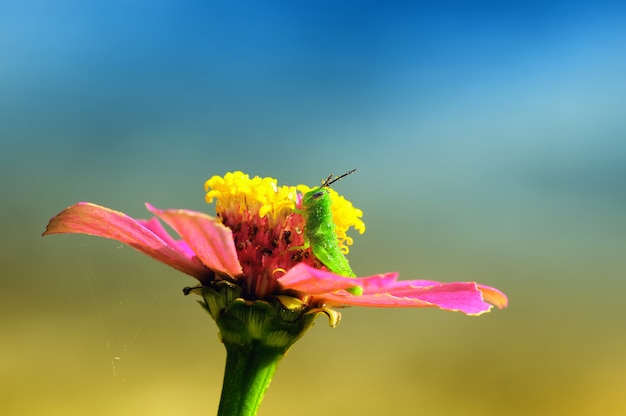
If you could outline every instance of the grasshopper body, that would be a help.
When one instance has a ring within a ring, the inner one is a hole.
[[[355,169],[333,179],[331,174],[321,186],[310,191],[303,196],[302,204],[302,208],[306,223],[304,232],[307,243],[310,244],[313,253],[319,261],[323,263],[329,270],[337,274],[348,277],[356,277],[349,265],[348,261],[340,249],[337,236],[335,232],[335,225],[333,220],[331,206],[332,202],[327,188],[333,183],[355,171]]]

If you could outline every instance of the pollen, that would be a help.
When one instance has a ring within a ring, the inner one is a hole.
[[[276,179],[267,177],[263,178],[256,176],[252,178],[240,171],[226,173],[223,177],[214,176],[205,182],[206,200],[209,204],[216,200],[216,210],[217,214],[234,213],[240,215],[257,216],[261,218],[266,218],[272,223],[293,213],[296,207],[297,195],[296,188],[288,186],[278,186]]]

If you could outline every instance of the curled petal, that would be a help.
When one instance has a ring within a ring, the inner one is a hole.
[[[500,309],[502,309],[508,306],[508,299],[506,295],[497,289],[492,287],[478,284],[477,287],[482,293],[485,300],[494,305]]]
[[[242,274],[242,269],[237,255],[231,230],[209,215],[189,210],[160,210],[146,203],[147,208],[175,230],[204,264],[210,269],[234,277]]]
[[[91,203],[81,202],[66,209],[51,219],[43,235],[70,233],[87,234],[116,240],[128,245],[145,254],[178,270],[201,280],[212,273],[194,255],[178,245],[173,245],[171,241],[166,241],[153,231],[154,226],[153,222],[147,226],[123,213]]]

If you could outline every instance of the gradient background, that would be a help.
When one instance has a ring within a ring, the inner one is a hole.
[[[334,187],[364,211],[368,231],[356,239],[349,259],[358,275],[397,270],[402,277],[457,281],[476,280],[502,289],[510,296],[510,308],[477,318],[433,310],[344,309],[342,325],[332,330],[322,318],[282,362],[259,415],[382,414],[479,415],[626,415],[626,284],[624,280],[626,236],[626,7],[623,2],[467,2],[211,1],[0,1],[0,104],[1,240],[0,413],[4,415],[155,415],[216,414],[225,355],[213,322],[181,289],[195,281],[116,242],[85,236],[39,237],[50,217],[77,201],[93,201],[144,218],[143,202],[213,212],[203,201],[202,183],[210,176],[234,170],[278,178],[282,184],[315,184],[331,172],[338,174],[355,167],[360,171]]]

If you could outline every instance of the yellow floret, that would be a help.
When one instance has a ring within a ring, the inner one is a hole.
[[[206,202],[211,203],[216,200],[216,213],[236,212],[240,215],[257,215],[261,218],[267,217],[272,222],[278,219],[284,219],[296,210],[297,192],[305,194],[312,189],[305,185],[291,186],[277,186],[277,179],[271,178],[250,177],[242,172],[238,171],[228,173],[222,177],[214,176],[205,182]],[[351,226],[362,234],[365,230],[365,226],[361,218],[363,214],[361,210],[353,207],[352,203],[341,196],[331,188],[328,188],[329,194],[332,201],[331,208],[337,236],[340,248],[344,254],[348,252],[348,247],[353,241],[346,233]]]
[[[209,204],[216,200],[216,212],[234,211],[240,214],[257,215],[261,218],[267,217],[271,220],[286,216],[294,211],[297,196],[295,187],[282,186],[278,188],[276,179],[270,178],[250,177],[241,171],[227,173],[224,177],[214,176],[205,182],[206,200]]]

